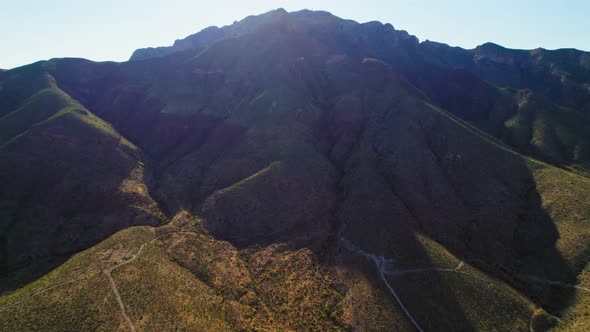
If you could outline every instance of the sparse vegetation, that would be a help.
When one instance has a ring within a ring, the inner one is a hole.
[[[178,47],[137,52],[134,61],[123,63],[96,63],[81,59],[52,59],[0,73],[0,321],[0,330],[88,330],[323,331],[407,331],[419,326],[426,330],[542,331],[547,329],[584,330],[590,325],[590,279],[587,266],[590,240],[589,100],[579,87],[590,82],[585,55],[577,51],[517,51],[487,43],[471,51],[418,42],[414,37],[377,22],[358,24],[322,12],[278,10],[178,42]]]

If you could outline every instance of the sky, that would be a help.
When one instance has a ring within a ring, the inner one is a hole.
[[[500,0],[490,1],[468,0],[417,0],[413,1],[389,0],[219,0],[211,1],[187,0],[0,0],[0,68],[7,69],[55,57],[81,57],[96,61],[126,61],[135,49],[144,47],[165,46],[211,25],[223,26],[250,15],[263,13],[276,8],[285,8],[288,12],[302,9],[325,10],[338,16],[360,22],[379,21],[392,24],[397,30],[406,30],[423,41],[427,39],[470,49],[486,42],[493,42],[507,47],[529,49],[540,47],[549,49],[572,48],[590,51],[590,0]]]

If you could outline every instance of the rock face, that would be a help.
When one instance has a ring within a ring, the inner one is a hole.
[[[265,24],[270,21],[278,19],[281,16],[288,14],[284,9],[277,9],[261,15],[255,16],[250,16],[241,21],[235,23],[231,25],[219,28],[215,26],[209,27],[195,34],[189,36],[183,39],[176,40],[172,46],[167,47],[145,48],[136,50],[131,56],[130,61],[143,60],[151,58],[160,57],[188,49],[198,49],[212,44],[220,40],[227,38],[238,37],[253,32],[261,25]]]
[[[574,284],[583,278],[588,255],[590,216],[590,133],[587,53],[573,50],[511,50],[489,43],[470,51],[428,41],[421,43],[408,33],[378,22],[360,24],[322,12],[277,10],[220,28],[209,28],[165,48],[139,50],[125,63],[96,63],[81,59],[55,59],[0,73],[0,230],[1,310],[13,310],[0,328],[26,330],[29,325],[50,321],[44,313],[66,295],[39,300],[40,309],[12,306],[12,298],[41,290],[40,284],[98,264],[112,273],[111,277],[127,286],[120,293],[135,306],[124,321],[153,330],[189,329],[207,325],[213,330],[385,330],[420,328],[427,330],[525,330],[531,324],[547,329],[555,320],[543,310],[573,323],[581,316]],[[81,321],[75,301],[68,302],[63,330],[109,329],[111,310],[95,309],[91,321]],[[95,291],[80,283],[72,292],[86,308],[104,308],[84,296]],[[179,277],[178,296],[170,297],[168,281]],[[52,269],[56,270],[31,286],[16,290]],[[167,301],[145,300],[160,290]],[[87,248],[85,252],[61,265],[70,255]]]
[[[228,27],[219,28],[214,26],[203,30],[198,33],[181,40],[177,40],[172,46],[167,47],[145,48],[136,50],[131,56],[130,61],[144,60],[146,59],[165,56],[176,52],[188,49],[197,49],[211,44],[222,39],[230,36],[230,32]]]

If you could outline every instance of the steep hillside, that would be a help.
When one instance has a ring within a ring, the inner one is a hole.
[[[584,129],[589,125],[588,114],[590,110],[590,53],[569,49],[550,51],[545,49],[525,50],[514,50],[490,43],[483,44],[472,50],[467,50],[430,41],[419,43],[417,38],[404,31],[395,30],[392,25],[378,22],[358,23],[336,17],[327,12],[306,10],[290,13],[280,9],[258,16],[252,16],[223,28],[212,27],[178,41],[171,47],[137,50],[130,60],[135,61],[157,58],[181,52],[196,52],[223,40],[262,33],[270,22],[290,21],[289,26],[310,37],[330,53],[332,62],[345,56],[361,61],[364,57],[378,58],[388,63],[436,103],[503,141],[523,153],[560,166],[571,167],[587,173],[589,161],[585,147],[580,147],[576,140],[561,134],[552,135],[555,145],[559,145],[560,156],[556,156],[555,147],[545,146],[529,135],[526,144],[512,140],[513,118],[520,117],[521,95],[534,93],[554,105],[546,105],[541,108],[556,108],[569,111],[558,111],[561,115],[551,118],[556,127],[570,128],[573,120]],[[316,49],[308,60],[320,58],[322,51]]]
[[[415,37],[378,22],[359,24],[322,12],[277,10],[218,29],[208,29],[162,50],[137,51],[130,63],[97,63],[81,59],[54,59],[0,73],[0,270],[2,274],[0,312],[1,330],[306,330],[408,331],[459,330],[535,331],[586,328],[586,282],[590,225],[589,132],[585,97],[576,87],[589,82],[571,61],[584,60],[579,51],[555,67],[564,51],[514,51],[486,46],[470,51],[430,42],[419,43]],[[531,83],[529,76],[510,76],[526,63],[542,72],[554,68],[578,83],[549,82],[546,90]]]
[[[380,272],[370,257],[346,241],[337,243],[329,258],[317,256],[317,246],[301,247],[295,242],[238,250],[229,243],[216,240],[204,231],[200,220],[183,211],[167,225],[158,228],[136,227],[120,232],[94,247],[75,256],[51,273],[26,287],[0,299],[0,313],[5,317],[0,326],[4,330],[50,329],[57,330],[104,329],[139,330],[202,329],[214,331],[241,330],[295,330],[303,328],[345,330],[355,327],[364,330],[407,330],[413,328],[378,276]],[[448,299],[465,292],[465,283],[470,285],[469,297],[459,299],[466,310],[462,320],[453,321],[454,328],[480,327],[508,328],[504,320],[513,320],[512,329],[523,329],[528,326],[531,316],[536,314],[534,322],[542,324],[542,310],[535,314],[534,304],[501,282],[496,281],[458,260],[438,245],[423,237],[418,237],[433,260],[432,265],[413,270],[387,271],[387,285],[399,286],[414,279],[413,275],[449,288],[449,293],[436,298],[431,294],[420,294],[432,299],[433,303],[455,303]],[[459,307],[447,307],[448,312],[433,312],[424,328],[446,325],[448,314],[456,314]],[[410,308],[419,304],[412,299],[416,294],[401,292],[400,298]],[[484,310],[474,300],[492,306]],[[428,313],[423,310],[416,310],[420,316]]]
[[[28,68],[12,71],[1,92],[10,90],[14,106],[0,118],[1,137],[0,142],[0,214],[2,218],[0,234],[0,264],[2,272],[2,292],[20,284],[22,278],[28,280],[45,271],[69,255],[96,243],[116,231],[135,224],[158,224],[163,216],[147,191],[141,153],[139,149],[120,135],[111,125],[98,118],[83,106],[59,89],[53,77],[46,72],[41,64],[35,64]],[[29,84],[20,84],[24,77],[28,80],[35,79],[38,91],[34,92]]]

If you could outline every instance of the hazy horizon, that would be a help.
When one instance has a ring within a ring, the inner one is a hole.
[[[260,14],[278,8],[284,8],[289,12],[304,9],[328,11],[337,16],[361,22],[378,21],[392,24],[397,30],[405,30],[423,41],[427,39],[465,48],[472,48],[486,42],[493,42],[509,48],[532,49],[539,47],[548,49],[571,48],[590,51],[590,41],[586,35],[590,25],[584,14],[590,12],[590,3],[582,1],[570,1],[564,4],[557,4],[546,1],[522,1],[518,3],[502,0],[490,5],[461,0],[442,3],[431,0],[425,0],[417,2],[369,0],[360,4],[348,0],[339,2],[302,0],[260,1],[245,3],[237,1],[217,1],[213,7],[209,2],[181,0],[168,2],[164,5],[154,0],[132,0],[121,3],[111,0],[79,3],[71,0],[61,0],[39,4],[29,0],[25,0],[5,5],[0,15],[0,36],[6,51],[0,54],[0,68],[8,69],[56,57],[81,57],[96,61],[126,61],[135,49],[170,45],[176,40],[197,32],[209,26],[223,26],[242,19],[247,16]]]

